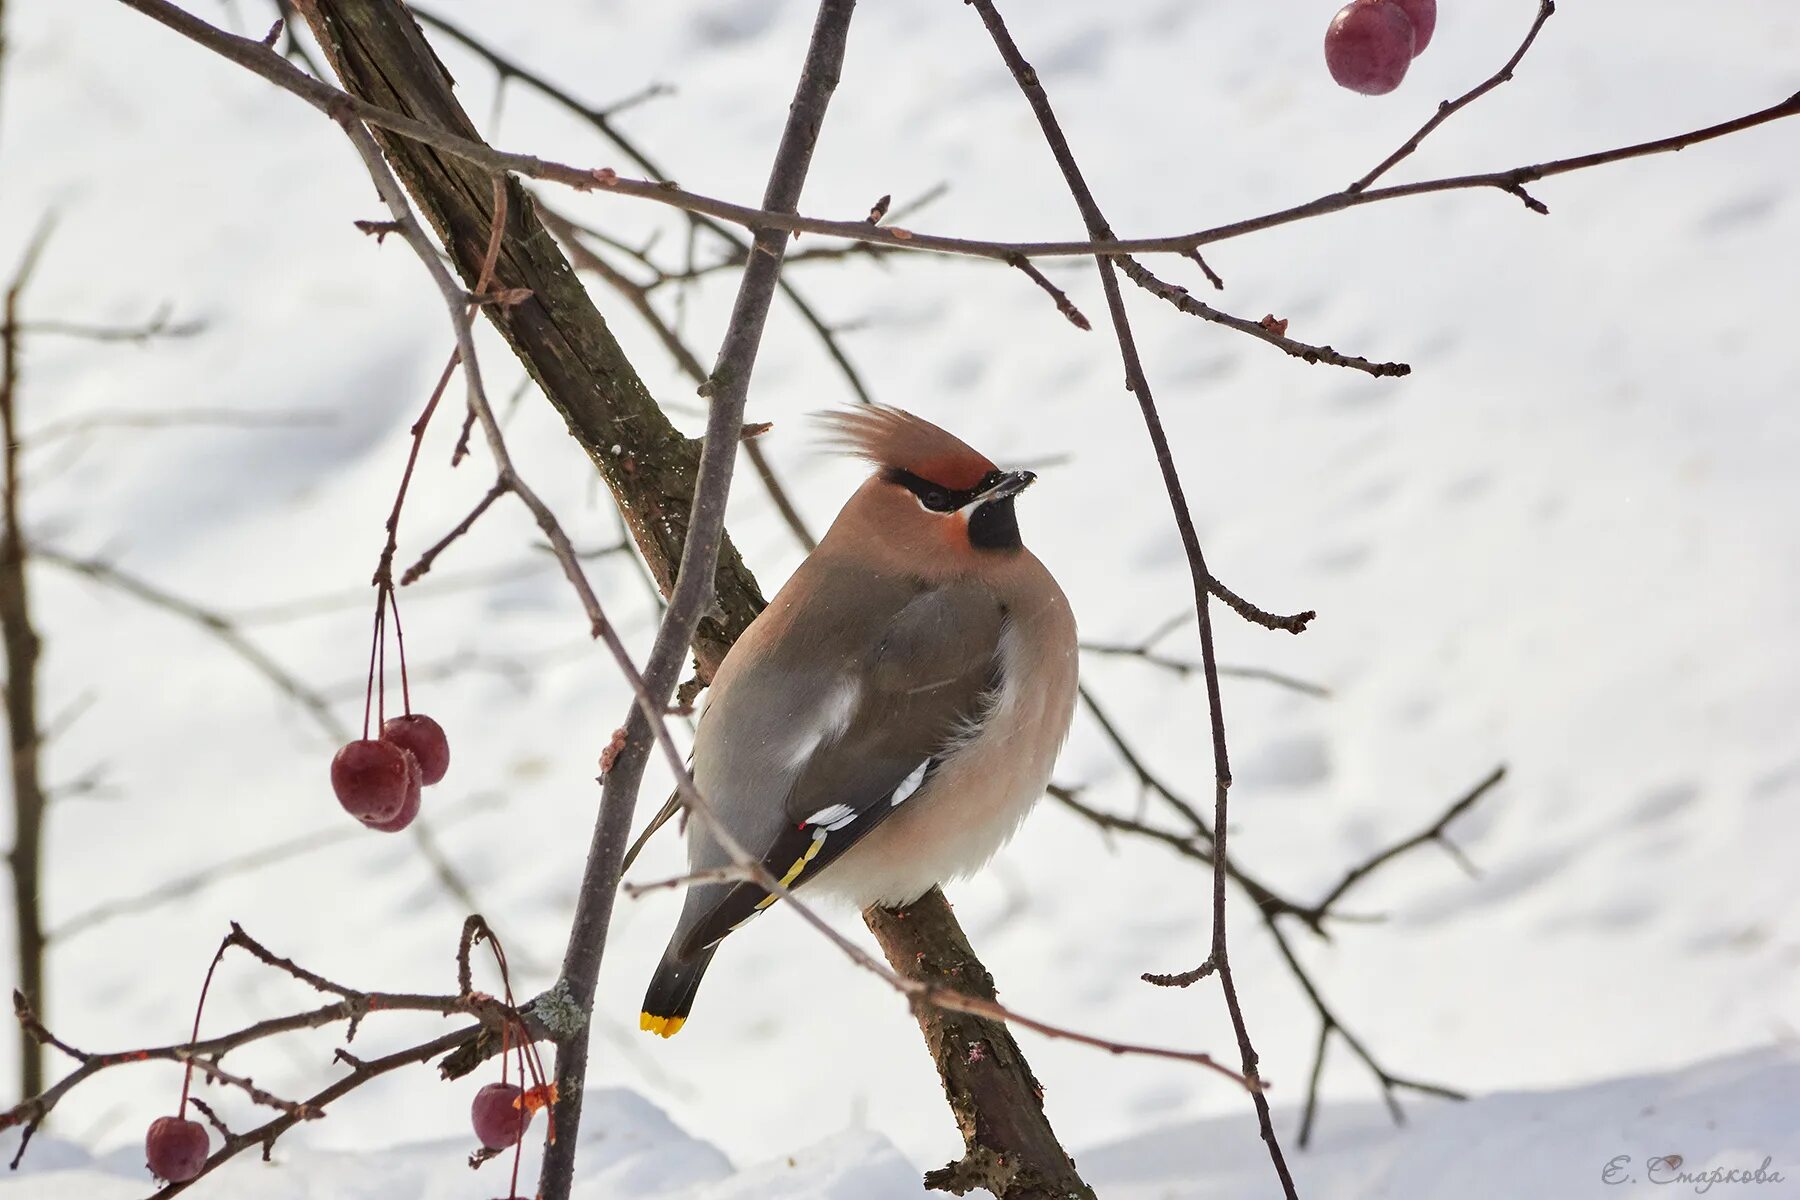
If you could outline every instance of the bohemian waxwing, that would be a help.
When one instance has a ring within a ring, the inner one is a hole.
[[[847,503],[821,542],[730,651],[715,674],[693,747],[693,779],[722,824],[786,886],[850,901],[860,908],[909,904],[937,884],[977,871],[1008,839],[1045,789],[1071,720],[1077,681],[1076,627],[1066,597],[1046,568],[1021,543],[1013,500],[1036,479],[1030,471],[1006,472],[946,431],[901,410],[872,406],[826,416],[832,442],[878,468]],[[640,1028],[668,1037],[681,1029],[720,940],[778,898],[754,883],[722,882],[690,885],[681,916],[644,999]],[[731,861],[699,818],[686,822],[690,867],[700,873]],[[644,837],[676,809],[673,800]]]

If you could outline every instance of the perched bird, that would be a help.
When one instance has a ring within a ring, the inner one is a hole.
[[[727,654],[713,680],[693,748],[693,779],[723,826],[785,886],[849,900],[860,908],[909,904],[935,885],[977,871],[1008,839],[1045,789],[1072,717],[1077,681],[1076,627],[1066,597],[1046,568],[1021,543],[1014,498],[1036,480],[1032,471],[1003,471],[962,441],[925,420],[893,408],[869,406],[825,417],[834,443],[877,468],[846,504],[822,541]],[[779,898],[753,882],[690,884],[682,913],[643,1002],[640,1028],[667,1037],[681,1029],[720,940]],[[687,821],[689,864],[698,873],[732,861],[697,817]],[[677,809],[673,799],[632,850]]]

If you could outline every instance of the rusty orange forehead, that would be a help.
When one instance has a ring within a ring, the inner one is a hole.
[[[955,436],[928,421],[899,409],[875,405],[821,414],[820,419],[826,427],[828,444],[882,467],[903,470],[952,490],[970,489],[996,468],[994,463]]]

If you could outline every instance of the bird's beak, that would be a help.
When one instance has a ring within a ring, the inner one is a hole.
[[[979,502],[984,502],[1012,497],[1023,491],[1036,481],[1037,476],[1034,472],[1026,470],[1006,473],[996,484],[978,498]]]

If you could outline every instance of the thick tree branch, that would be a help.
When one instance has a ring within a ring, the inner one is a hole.
[[[524,302],[484,310],[561,413],[621,504],[635,540],[663,589],[670,587],[688,522],[698,447],[672,428],[536,215],[535,204],[517,181],[507,181],[505,238],[495,273],[500,284],[532,293]],[[292,92],[336,119],[356,117],[384,129],[400,128],[409,137],[379,137],[469,287],[478,276],[494,213],[490,172],[509,156],[467,155],[480,141],[416,25],[397,3],[311,3],[301,6],[354,97],[305,74],[259,43],[225,33],[161,0],[120,0]],[[717,584],[718,610],[703,617],[693,648],[708,677],[729,644],[726,628],[747,622],[760,603],[753,581],[729,543],[722,549]]]

